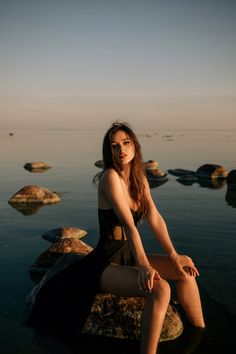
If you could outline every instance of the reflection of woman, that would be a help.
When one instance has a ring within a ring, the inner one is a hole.
[[[100,227],[100,237],[97,245],[93,251],[83,258],[59,273],[42,286],[36,298],[30,317],[31,323],[42,328],[47,324],[47,328],[63,332],[74,329],[81,330],[88,314],[96,292],[103,291],[122,296],[143,296],[147,298],[147,303],[143,313],[141,343],[141,354],[152,354],[156,351],[163,322],[170,299],[170,287],[167,280],[176,280],[176,289],[178,298],[191,324],[197,327],[205,327],[198,288],[195,278],[199,273],[190,257],[178,254],[174,248],[169,236],[165,222],[155,206],[143,168],[141,149],[136,136],[128,125],[124,123],[114,123],[106,133],[103,142],[103,150],[104,170],[95,177],[98,182],[98,212]],[[146,254],[136,225],[141,218],[146,218],[152,231],[167,255]]]

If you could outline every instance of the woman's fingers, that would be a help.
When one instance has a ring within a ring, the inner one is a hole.
[[[160,280],[161,278],[159,274],[155,269],[151,268],[152,269],[141,269],[139,270],[138,279],[138,285],[140,290],[142,290],[143,289],[149,291],[150,293],[153,287],[154,279],[156,280]]]
[[[192,276],[196,277],[198,275],[199,277],[199,273],[192,260],[189,256],[185,255],[177,255],[176,257],[172,259],[179,271],[185,276],[189,275]]]

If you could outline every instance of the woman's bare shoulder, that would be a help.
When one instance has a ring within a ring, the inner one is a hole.
[[[101,184],[105,183],[118,179],[119,177],[118,173],[112,168],[108,168],[108,169],[104,171],[101,177],[100,182]]]

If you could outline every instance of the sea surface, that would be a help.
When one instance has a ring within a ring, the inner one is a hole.
[[[71,353],[71,349],[54,339],[44,338],[23,325],[29,312],[25,302],[25,294],[35,285],[29,274],[29,268],[38,256],[51,245],[40,236],[47,231],[60,227],[75,226],[87,231],[84,241],[92,246],[96,245],[98,239],[97,190],[92,184],[93,176],[101,170],[94,163],[101,159],[103,131],[66,131],[13,131],[10,137],[9,131],[0,131],[0,219],[1,223],[0,234],[0,275],[1,283],[0,306],[0,347],[3,354],[22,353]],[[218,184],[210,183],[181,183],[176,176],[168,173],[166,182],[158,186],[152,185],[151,192],[157,207],[166,221],[173,242],[178,252],[191,255],[200,273],[198,282],[201,293],[206,321],[210,334],[214,341],[219,340],[219,353],[226,354],[231,353],[228,349],[234,340],[236,311],[236,196],[229,192],[225,179]],[[229,171],[236,168],[236,131],[218,130],[174,131],[145,130],[137,132],[142,148],[144,161],[153,160],[158,161],[160,169],[167,172],[171,169],[181,168],[195,171],[205,163],[220,164]],[[27,216],[7,203],[10,197],[26,185],[40,185],[61,194],[61,202],[43,207]],[[163,252],[145,222],[139,228],[147,252]],[[52,167],[42,173],[32,173],[23,168],[24,164],[33,161],[45,161]],[[82,354],[86,353],[78,350]]]

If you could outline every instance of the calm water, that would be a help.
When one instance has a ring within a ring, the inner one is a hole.
[[[39,254],[51,245],[40,236],[45,232],[58,227],[73,226],[87,230],[88,234],[83,240],[95,247],[98,238],[97,201],[97,190],[92,185],[92,178],[99,170],[93,163],[101,158],[101,147],[103,132],[75,131],[16,131],[13,136],[9,136],[9,132],[3,130],[0,134],[0,216],[1,220],[0,257],[1,290],[0,303],[1,347],[4,353],[69,353],[68,349],[54,341],[39,339],[34,332],[21,326],[29,313],[25,303],[25,294],[34,284],[28,273],[29,268]],[[236,198],[226,199],[227,185],[223,183],[215,188],[197,183],[186,185],[180,184],[175,176],[168,174],[168,181],[160,186],[151,188],[154,200],[167,223],[173,241],[178,251],[191,255],[201,274],[198,280],[204,299],[206,297],[212,312],[208,314],[208,305],[206,305],[206,320],[211,328],[211,333],[224,336],[233,329],[230,323],[230,315],[236,316],[236,231]],[[152,159],[159,161],[160,169],[165,170],[179,168],[195,170],[204,163],[213,163],[222,165],[229,171],[236,168],[236,131],[143,131],[138,133],[143,149],[143,156],[145,161]],[[37,184],[62,194],[62,199],[60,203],[40,208],[36,214],[24,215],[8,204],[9,198],[22,187],[30,184]],[[146,249],[152,252],[162,252],[145,223],[139,226]],[[32,161],[46,161],[53,167],[43,173],[30,173],[23,168],[24,163]],[[213,314],[215,310],[224,315],[224,319]],[[212,323],[214,318],[219,324]]]

